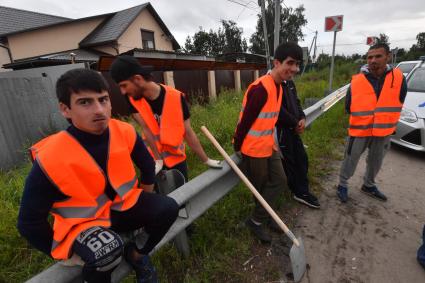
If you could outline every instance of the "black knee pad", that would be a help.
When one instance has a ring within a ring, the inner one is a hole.
[[[101,227],[92,227],[82,232],[76,239],[73,245],[73,252],[80,256],[85,263],[84,267],[87,271],[91,270],[92,271],[106,272],[115,269],[121,261],[122,257],[124,244],[123,241],[119,235],[113,231],[109,229]]]

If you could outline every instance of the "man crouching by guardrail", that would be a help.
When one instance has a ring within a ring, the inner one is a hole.
[[[83,265],[82,276],[84,282],[110,282],[112,272],[124,258],[134,268],[138,282],[158,282],[155,269],[150,262],[148,254],[162,238],[177,217],[178,205],[173,199],[162,195],[151,193],[153,189],[155,164],[139,135],[131,125],[111,118],[111,106],[107,83],[97,72],[85,69],[74,69],[61,76],[57,82],[56,89],[60,110],[63,115],[71,124],[67,129],[43,139],[31,147],[30,152],[34,163],[26,181],[18,219],[18,230],[34,247],[58,260],[77,262]],[[125,245],[118,233],[135,230],[142,227],[147,232],[148,238],[144,246],[140,248],[131,242]],[[140,185],[133,163],[140,169]],[[53,217],[53,228],[49,225],[48,218],[49,212]]]

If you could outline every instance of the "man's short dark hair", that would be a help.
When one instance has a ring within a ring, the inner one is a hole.
[[[125,80],[129,80],[132,76],[136,75],[140,75],[147,81],[151,81],[152,79],[150,68],[146,66],[142,66],[136,58],[128,55],[123,55],[117,57],[112,64],[110,72],[111,76],[116,83],[119,83]]]
[[[301,61],[303,58],[303,53],[302,49],[297,43],[293,42],[287,42],[279,45],[276,49],[274,55],[274,59],[279,60],[277,61],[283,62],[287,57],[291,57],[296,60]]]
[[[58,80],[56,84],[56,93],[58,100],[66,105],[70,108],[70,98],[72,93],[78,93],[81,91],[93,91],[99,93],[103,91],[108,91],[109,87],[105,79],[97,72],[93,70],[79,68],[70,70],[63,74]]]
[[[369,49],[369,51],[375,49],[383,48],[385,50],[386,54],[389,54],[390,53],[390,49],[388,44],[384,43],[379,43],[372,45]]]

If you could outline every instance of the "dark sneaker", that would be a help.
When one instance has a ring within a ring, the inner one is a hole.
[[[348,199],[348,190],[347,188],[340,185],[338,185],[337,190],[337,195],[340,200],[342,203],[346,203]]]
[[[361,191],[365,193],[370,196],[382,201],[387,201],[387,197],[382,193],[380,192],[376,186],[370,187],[366,187],[368,186],[363,185],[361,189]]]
[[[306,193],[308,194],[298,195],[294,195],[294,199],[299,202],[308,206],[312,208],[320,208],[320,205],[317,198],[312,194],[310,193]]]
[[[131,256],[134,250],[137,250],[135,243],[129,243],[125,248],[124,255],[126,260],[132,267],[135,271],[136,275],[136,283],[159,283],[156,271],[154,267],[151,263],[148,255],[144,255],[135,261]]]
[[[265,231],[264,227],[265,226],[261,224],[259,225],[255,224],[250,218],[245,221],[245,225],[247,226],[257,239],[258,239],[263,243],[271,243],[271,236]]]

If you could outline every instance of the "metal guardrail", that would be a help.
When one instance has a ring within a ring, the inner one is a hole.
[[[154,249],[151,254],[158,250],[165,244],[172,240],[175,236],[189,225],[229,192],[239,183],[239,179],[227,163],[224,162],[222,170],[210,169],[198,176],[169,194],[170,197],[174,198],[179,205],[186,204],[187,218],[178,217],[170,229],[158,245]],[[59,282],[68,283],[81,282],[81,266],[65,266],[57,263],[28,280],[27,283],[54,283]],[[345,96],[348,86],[347,85],[335,91],[308,108],[304,110],[307,119],[306,124],[307,126],[330,108]],[[118,268],[114,272],[112,276],[112,282],[118,282],[130,273],[131,269],[125,261],[122,261]],[[142,241],[143,233],[134,236],[136,241]],[[237,164],[240,161],[234,154],[232,158]]]

